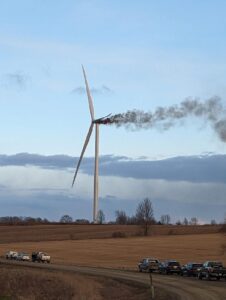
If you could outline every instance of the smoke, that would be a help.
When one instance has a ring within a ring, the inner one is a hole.
[[[222,141],[226,142],[226,112],[222,102],[219,97],[213,97],[202,103],[199,99],[187,99],[178,105],[174,105],[169,107],[159,107],[153,112],[146,112],[139,110],[130,110],[125,113],[121,114],[117,114],[109,118],[106,124],[114,124],[118,127],[124,126],[128,129],[133,130],[146,129],[157,128],[163,130],[167,130],[172,127],[179,123],[178,122],[190,117],[195,117],[204,119],[204,121],[209,122],[215,131]]]

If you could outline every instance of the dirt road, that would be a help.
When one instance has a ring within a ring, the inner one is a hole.
[[[153,283],[157,290],[160,289],[167,291],[169,298],[177,300],[181,299],[186,300],[226,300],[226,281],[223,280],[219,282],[217,281],[200,281],[194,278],[185,278],[178,276],[168,276],[156,274],[153,274]],[[140,273],[132,271],[113,270],[113,269],[81,267],[75,266],[69,266],[53,264],[48,265],[28,262],[30,263],[11,261],[7,261],[1,258],[0,263],[3,264],[17,265],[19,266],[21,265],[34,268],[40,268],[44,269],[68,271],[83,274],[106,277],[140,283],[147,285],[149,284],[149,274]]]

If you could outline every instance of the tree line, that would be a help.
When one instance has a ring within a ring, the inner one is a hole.
[[[134,215],[128,216],[124,210],[115,210],[115,220],[105,223],[105,213],[101,210],[98,211],[97,224],[107,224],[130,225],[140,225],[144,231],[144,235],[147,235],[149,230],[150,226],[154,224],[163,225],[173,225],[171,218],[169,214],[163,214],[158,221],[154,218],[154,212],[152,203],[149,198],[145,198],[138,203],[136,210]],[[50,221],[46,218],[34,217],[8,216],[0,217],[0,225],[24,225],[47,224],[88,224],[93,223],[86,219],[73,219],[70,215],[66,214],[59,219],[59,221]],[[199,225],[198,217],[193,217],[189,219],[185,217],[183,220],[179,220],[174,223],[176,225]],[[213,218],[210,223],[212,225],[216,225],[217,223]],[[224,220],[221,224],[226,224],[226,213]]]
[[[15,225],[23,225],[40,224],[46,224],[50,222],[48,219],[44,218],[37,217],[37,218],[32,217],[12,216],[2,216],[4,217],[0,217],[0,224]]]

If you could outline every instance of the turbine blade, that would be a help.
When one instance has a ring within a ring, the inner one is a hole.
[[[89,104],[90,113],[92,121],[94,120],[94,111],[93,102],[90,91],[86,75],[84,67],[82,66],[83,73],[85,81],[87,95]]]
[[[72,184],[72,188],[73,186],[78,172],[82,159],[84,154],[87,146],[89,142],[92,132],[94,124],[95,123],[91,123],[88,133],[86,137],[84,145],[79,159],[76,169],[73,179]]]

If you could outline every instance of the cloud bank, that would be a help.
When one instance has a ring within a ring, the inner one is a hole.
[[[134,159],[124,156],[103,155],[105,156],[100,156],[100,174],[103,176],[110,176],[140,179],[161,179],[171,181],[207,182],[213,182],[226,183],[226,155],[214,155],[192,156],[184,156],[169,158],[161,160],[149,160],[144,158]],[[35,154],[23,153],[13,155],[0,155],[0,166],[26,166],[30,165],[48,169],[68,169],[72,172],[74,170],[79,158],[65,155],[55,155],[47,156]],[[93,171],[94,157],[84,157],[79,171],[84,174],[92,175]]]
[[[150,197],[153,203],[156,219],[162,214],[169,213],[174,220],[195,216],[203,220],[215,219],[221,221],[226,211],[226,186],[225,169],[226,155],[220,155],[177,157],[153,161],[145,159],[136,160],[123,156],[115,156],[107,155],[101,157],[100,170],[100,208],[104,210],[108,220],[114,219],[115,210],[122,209],[130,215],[134,214],[137,203],[145,197]],[[22,153],[14,155],[0,155],[0,191],[1,215],[28,215],[46,217],[53,219],[59,219],[62,214],[67,213],[76,218],[85,218],[92,219],[93,176],[93,158],[86,158],[81,166],[81,170],[75,183],[75,187],[71,190],[71,183],[77,158],[64,155],[43,156],[35,154]]]

